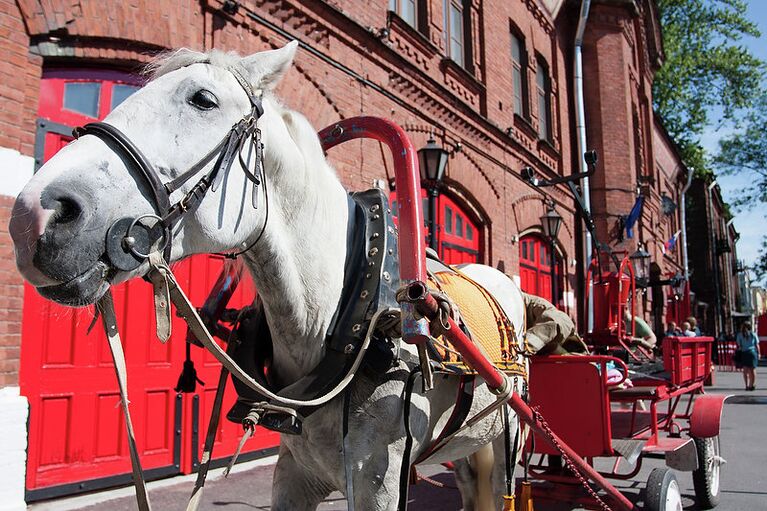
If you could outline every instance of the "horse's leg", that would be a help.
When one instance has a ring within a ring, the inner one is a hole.
[[[503,497],[506,493],[506,442],[503,434],[495,439],[492,444],[494,455],[494,465],[492,475],[492,490],[497,509],[503,509]],[[519,428],[519,419],[515,413],[509,410],[509,425],[510,443],[509,450],[513,449],[513,442]],[[511,477],[512,491],[515,491],[514,471],[521,457],[522,446],[524,445],[526,437],[519,436],[517,448],[516,458],[511,460]]]
[[[453,462],[454,468],[454,477],[462,499],[462,506],[464,511],[475,511],[476,507],[477,491],[477,480],[476,473],[469,462],[469,458],[462,458]]]
[[[495,473],[497,465],[496,455],[503,453],[494,452],[494,445],[489,444],[482,447],[468,458],[464,458],[454,461],[454,475],[457,486],[460,492],[464,511],[494,511],[498,508],[495,504]]]
[[[298,465],[289,449],[283,443],[280,447],[278,460],[276,464],[273,480],[272,503],[271,510],[276,511],[314,511],[319,505],[332,491],[329,486],[307,472]]]

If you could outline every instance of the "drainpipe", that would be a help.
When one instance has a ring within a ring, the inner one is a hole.
[[[716,245],[716,231],[714,223],[714,218],[712,192],[718,181],[715,178],[707,187],[708,211],[708,219],[710,246],[712,261],[712,269],[714,276],[715,299],[714,336],[718,337],[722,330],[722,319],[721,314],[722,310],[721,297],[721,287],[719,271],[719,258]]]
[[[686,203],[685,196],[689,188],[690,188],[694,173],[694,169],[688,169],[687,183],[683,188],[681,192],[680,210],[682,233],[682,251],[683,261],[684,277],[689,289],[689,275],[688,256],[687,241],[686,218]]]
[[[588,17],[591,0],[582,0],[574,44],[574,88],[576,108],[576,121],[577,147],[579,158],[579,172],[587,172],[587,167],[584,157],[587,145],[584,100],[582,54],[583,38]],[[594,312],[592,282],[584,282],[589,288],[587,310],[587,332],[593,331]],[[584,269],[586,274],[592,258],[592,238],[589,229],[585,229],[584,248]],[[583,199],[586,209],[590,213],[591,209],[590,198],[589,177],[583,178],[582,189]]]

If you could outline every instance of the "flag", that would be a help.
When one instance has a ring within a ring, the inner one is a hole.
[[[682,230],[679,230],[675,233],[663,244],[662,249],[663,254],[666,254],[668,252],[674,251],[679,236]]]
[[[640,195],[637,199],[628,216],[626,217],[624,226],[626,231],[627,238],[633,238],[633,228],[635,224],[639,218],[641,214],[644,200],[644,196]]]

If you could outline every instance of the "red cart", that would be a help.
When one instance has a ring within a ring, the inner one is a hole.
[[[711,353],[713,339],[709,337],[689,338],[667,337],[663,343],[663,364],[665,371],[660,376],[630,375],[624,362],[612,356],[560,356],[534,357],[530,373],[531,406],[537,407],[551,429],[592,465],[595,458],[614,458],[613,470],[601,472],[606,477],[617,479],[633,479],[641,469],[643,456],[647,454],[664,455],[667,467],[682,471],[692,471],[698,505],[705,509],[716,506],[720,494],[719,477],[720,467],[719,428],[724,396],[703,394],[703,383],[711,371]],[[531,450],[540,456],[530,468],[532,478],[549,484],[533,486],[539,498],[550,498],[594,505],[594,498],[582,491],[579,478],[566,468],[562,468],[559,459],[560,451],[546,441],[545,435],[536,434]],[[675,476],[668,468],[656,468],[649,474],[644,499],[646,510],[682,509],[679,486]],[[622,373],[616,377],[611,367]],[[626,385],[629,376],[633,387]],[[621,465],[629,465],[627,469],[621,471]]]

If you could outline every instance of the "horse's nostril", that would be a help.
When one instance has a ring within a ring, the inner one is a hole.
[[[57,224],[64,224],[72,222],[78,219],[82,213],[82,209],[79,203],[75,199],[64,197],[56,199],[57,204],[55,208],[55,212],[51,221]]]

